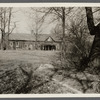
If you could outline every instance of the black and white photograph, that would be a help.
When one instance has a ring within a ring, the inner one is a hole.
[[[17,7],[12,5],[8,6],[2,6],[0,3],[0,94],[35,94],[66,94],[64,95],[73,94],[100,94],[100,6],[90,6],[84,5],[80,6],[73,4],[73,7],[71,4],[66,6],[66,4],[62,5],[54,3],[53,6],[49,6],[51,3],[43,4],[41,3],[36,5],[30,6],[25,6],[23,3],[22,6]]]

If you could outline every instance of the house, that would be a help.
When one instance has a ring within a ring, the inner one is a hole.
[[[37,45],[37,49],[40,50],[60,50],[61,46],[61,42],[57,37],[52,34],[38,34],[37,38],[36,40],[36,36],[32,34],[10,34],[9,39],[9,49],[16,50],[16,49],[19,50],[23,49],[24,50],[35,50],[36,49],[36,45]]]

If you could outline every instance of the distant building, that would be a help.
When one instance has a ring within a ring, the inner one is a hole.
[[[9,49],[16,50],[16,49],[21,50],[21,49],[26,50],[35,50],[36,43],[37,43],[38,50],[60,50],[61,46],[61,42],[57,37],[50,34],[38,34],[37,41],[37,42],[36,41],[36,37],[32,34],[10,34],[9,39]]]

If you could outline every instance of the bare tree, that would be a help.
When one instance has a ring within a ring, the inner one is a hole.
[[[66,29],[66,18],[72,11],[73,7],[66,8],[64,7],[49,7],[51,8],[46,8],[45,11],[45,16],[44,14],[43,18],[48,15],[52,15],[53,17],[51,21],[51,22],[58,21],[59,24],[60,22],[62,27],[61,32],[62,36],[61,37],[61,43],[62,41],[61,46],[61,58],[62,62],[61,60],[62,64],[65,60],[66,56],[66,45],[65,47],[66,43],[65,38],[66,31],[65,33]],[[43,12],[44,12],[44,11],[43,10]]]
[[[0,10],[0,19],[1,29],[0,27],[1,31],[1,49],[4,50],[5,50],[9,48],[8,44],[9,42],[8,43],[9,36],[13,31],[15,29],[16,25],[16,23],[14,23],[13,28],[11,24],[12,24],[12,12],[13,14],[12,9],[14,8],[10,7],[1,7]]]
[[[59,40],[61,41],[62,39],[62,27],[61,23],[58,23],[55,27],[51,29],[51,34],[53,34],[53,36],[54,36]]]
[[[44,21],[42,20],[41,13],[38,12],[38,9],[40,8],[31,8],[31,12],[29,16],[31,21],[30,25],[29,25],[31,32],[31,33],[33,36],[34,38],[35,36],[35,49],[37,50],[38,49],[38,45],[37,40],[38,42],[39,35],[42,31],[42,26]]]

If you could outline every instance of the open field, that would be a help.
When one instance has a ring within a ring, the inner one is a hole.
[[[7,51],[0,51],[0,60],[4,60],[2,61],[9,60],[20,61],[24,61],[30,63],[34,64],[32,65],[40,66],[42,64],[52,64],[50,63],[54,60],[52,59],[56,59],[55,58],[56,51],[25,51],[21,50],[21,51],[14,50],[11,50]]]

